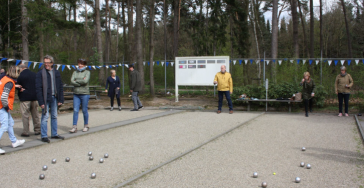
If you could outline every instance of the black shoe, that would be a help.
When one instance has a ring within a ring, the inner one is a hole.
[[[138,109],[142,109],[143,107],[144,106],[140,106],[139,108],[138,106]]]
[[[129,110],[132,111],[138,111],[138,109],[131,109],[133,110]]]
[[[312,109],[308,110],[311,112],[309,113],[312,113]]]
[[[23,133],[22,132],[21,137],[30,137],[29,134],[25,134]]]
[[[36,132],[35,135],[40,135],[41,133],[40,132]]]
[[[308,117],[308,113],[306,112],[305,116]]]
[[[40,141],[50,143],[50,140],[46,137],[40,139],[42,140]]]
[[[64,137],[59,135],[55,136],[52,136],[51,139],[60,139],[64,140]]]

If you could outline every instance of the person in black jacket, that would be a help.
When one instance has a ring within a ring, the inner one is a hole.
[[[130,74],[129,83],[130,92],[132,93],[132,100],[134,104],[134,109],[130,110],[133,111],[137,111],[142,108],[143,108],[143,106],[138,96],[139,91],[142,89],[141,82],[141,77],[138,71],[134,70],[134,65],[132,64],[130,64],[129,67]]]
[[[17,80],[17,84],[21,86],[18,89],[18,95],[20,102],[20,107],[22,115],[23,129],[23,133],[20,135],[23,137],[29,137],[29,122],[30,114],[31,114],[33,122],[34,131],[35,135],[39,135],[40,133],[40,115],[38,112],[38,105],[37,101],[35,85],[36,73],[33,72],[29,70],[25,64],[20,64],[19,68],[21,72]]]
[[[36,93],[39,106],[42,108],[41,127],[41,137],[43,142],[50,142],[47,135],[47,126],[49,115],[49,110],[51,113],[51,139],[63,139],[65,138],[57,134],[57,112],[58,106],[62,105],[64,101],[63,90],[63,86],[61,78],[60,72],[53,67],[54,60],[52,56],[46,55],[44,58],[44,67],[36,75]]]
[[[118,76],[116,76],[116,71],[114,70],[110,70],[111,76],[108,77],[106,83],[105,92],[108,92],[108,96],[110,97],[111,107],[110,111],[114,111],[113,110],[114,99],[116,95],[116,97],[119,110],[120,111],[121,111],[120,94],[120,80]]]

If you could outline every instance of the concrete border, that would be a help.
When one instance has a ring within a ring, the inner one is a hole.
[[[154,167],[150,168],[150,169],[139,174],[115,186],[114,188],[122,187],[127,185],[133,182],[150,173],[172,162],[194,151],[195,150],[200,148],[205,145],[234,130],[251,121],[266,113],[263,112],[256,116],[247,120],[244,122],[214,137],[198,145],[193,148],[186,151],[181,154],[174,157]]]
[[[101,131],[124,126],[136,123],[153,119],[161,117],[175,114],[180,113],[185,111],[177,110],[169,110],[171,111],[160,112],[162,113],[153,114],[136,118],[122,121],[103,125],[91,128],[88,132],[84,132],[80,131],[76,133],[73,134],[67,133],[62,134],[61,136],[64,136],[66,140],[67,139],[73,138],[81,136],[90,134]],[[10,147],[12,146],[3,146],[5,147],[2,147],[6,149],[6,153],[9,153],[35,147],[48,144],[48,143],[41,142],[40,139],[36,139],[38,140],[33,140],[25,143],[25,145],[15,148]],[[51,139],[51,143],[57,142],[62,140],[55,139]]]
[[[364,142],[364,132],[362,131],[364,131],[361,126],[361,124],[357,117],[357,115],[354,115],[358,128],[361,135],[362,141],[363,144]]]

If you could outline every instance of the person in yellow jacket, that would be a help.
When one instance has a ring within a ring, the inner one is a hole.
[[[226,72],[226,67],[227,66],[223,65],[221,67],[221,72],[218,72],[215,76],[214,80],[214,84],[217,84],[218,95],[219,99],[218,104],[218,109],[217,114],[220,114],[221,112],[223,97],[224,93],[226,97],[226,99],[228,102],[229,109],[229,113],[232,114],[233,112],[233,107],[230,95],[233,93],[233,83],[232,78],[230,73]]]

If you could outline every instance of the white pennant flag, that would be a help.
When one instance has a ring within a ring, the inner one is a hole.
[[[145,61],[143,61],[143,66],[145,66]]]
[[[278,60],[279,65],[281,65],[282,61],[283,60]]]
[[[155,63],[153,60],[153,67]]]
[[[9,59],[6,61],[13,61],[15,59]]]
[[[136,64],[138,62],[133,63]]]
[[[341,60],[341,64],[342,66],[345,62],[345,60]]]
[[[70,65],[66,65],[69,70],[71,70]]]
[[[96,71],[96,67],[94,66],[91,67],[94,68]]]
[[[245,61],[245,65],[247,65],[248,60],[243,60]]]
[[[328,60],[329,67],[331,64],[332,60]]]
[[[35,66],[36,66],[38,62],[34,62],[33,70],[34,68],[35,70]]]
[[[61,65],[62,64],[57,64],[57,69],[56,67],[57,71]],[[37,63],[36,61],[35,64]]]
[[[319,61],[320,60],[316,60],[316,65],[318,65]]]
[[[22,59],[22,64],[24,64],[28,61],[23,60]]]
[[[355,60],[356,64],[357,66],[359,62],[359,60],[358,59]]]
[[[107,70],[109,67],[109,66],[105,66]]]
[[[125,67],[129,68],[127,63],[126,65],[125,63]]]
[[[291,63],[293,63],[293,60],[290,60]]]
[[[233,64],[235,65],[236,64],[236,60],[233,60]]]
[[[172,67],[174,64],[174,62],[171,62]]]
[[[121,62],[119,65],[120,66],[122,66]]]
[[[270,61],[270,60],[266,60],[267,64],[268,66]]]
[[[256,60],[256,64],[259,64],[259,60]]]
[[[112,67],[116,67],[116,65],[112,65]]]
[[[302,60],[303,62],[303,66],[305,64],[306,60]]]
[[[163,67],[164,63],[164,62],[162,61],[161,63]]]
[[[77,65],[74,67],[79,68],[79,66]]]

